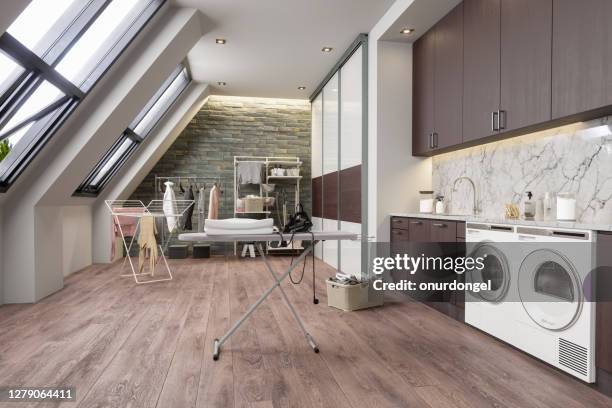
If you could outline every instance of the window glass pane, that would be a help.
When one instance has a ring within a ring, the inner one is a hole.
[[[0,50],[0,97],[13,82],[24,70],[23,68],[2,52]]]
[[[92,181],[90,185],[93,186],[97,186],[110,170],[113,169],[116,164],[123,156],[134,143],[131,139],[126,138],[126,139],[110,158],[106,163],[100,170],[96,176]]]
[[[142,137],[145,137],[178,96],[188,83],[187,71],[183,70],[179,74],[144,116],[140,122],[133,129],[135,133]]]
[[[100,59],[112,46],[112,39],[116,36],[115,32],[120,28],[125,30],[124,21],[131,18],[131,13],[140,0],[114,0],[96,20],[83,36],[79,40],[59,63],[56,68],[65,78],[78,85],[91,71]]]
[[[29,49],[41,56],[48,47],[70,23],[74,14],[76,14],[77,8],[71,7],[78,0],[32,0],[28,6],[19,16],[8,29],[7,31],[21,43]]]
[[[62,92],[50,83],[46,81],[44,81],[20,108],[4,127],[0,133],[1,134],[9,130],[26,119],[39,112],[44,108],[64,96]]]

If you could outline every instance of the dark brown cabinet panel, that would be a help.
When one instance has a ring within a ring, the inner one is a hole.
[[[412,218],[408,219],[409,225],[409,237],[411,242],[430,242],[431,240],[430,226],[431,220],[421,219],[415,219]]]
[[[413,154],[422,154],[427,152],[433,148],[432,143],[432,135],[434,127],[434,57],[435,37],[433,30],[426,33],[415,42],[413,50],[414,61],[413,68],[413,140]]]
[[[362,166],[358,165],[346,169],[340,170],[340,220],[355,223],[361,223],[361,178]]]
[[[597,272],[596,289],[598,302],[596,306],[596,364],[597,368],[603,370],[612,375],[612,234],[607,234],[599,233],[597,237]]]
[[[612,25],[609,20],[612,15],[612,2],[608,0],[554,0],[553,7],[552,96],[552,115],[553,119],[601,108],[612,103]]]
[[[390,224],[391,222],[391,229],[401,229],[408,230],[409,228],[410,222],[409,218],[403,217],[391,217]]]
[[[551,64],[552,52],[551,48],[552,34],[552,0],[501,0],[501,95],[499,125],[500,131],[510,131],[551,120]],[[565,26],[566,31],[571,26]]]
[[[322,209],[323,217],[332,220],[338,220],[338,196],[339,192],[338,187],[339,172],[333,172],[323,175],[323,202]]]
[[[432,242],[456,242],[457,236],[457,222],[450,222],[439,220],[432,220],[431,224],[430,233],[430,238]]]
[[[313,217],[317,217],[321,218],[323,215],[323,211],[322,207],[323,201],[323,189],[322,191],[323,180],[322,176],[312,178],[312,213]]]
[[[470,141],[490,136],[493,132],[492,120],[493,112],[499,111],[500,101],[500,19],[501,7],[500,0],[465,0],[463,4],[464,10],[464,54],[463,113],[463,141]]]
[[[463,79],[463,5],[459,4],[438,23],[434,30],[435,38],[434,61],[434,113],[433,144],[435,149],[448,147],[460,144],[462,140],[462,115]]]

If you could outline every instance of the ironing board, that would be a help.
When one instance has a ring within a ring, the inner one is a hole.
[[[254,242],[259,253],[274,281],[273,285],[266,289],[257,301],[251,305],[245,314],[220,338],[214,340],[213,351],[213,360],[218,360],[222,345],[258,307],[270,294],[275,288],[279,289],[286,305],[290,310],[296,322],[302,331],[309,346],[318,354],[319,349],[313,338],[306,330],[301,320],[281,285],[282,281],[286,279],[290,272],[314,249],[314,245],[319,241],[334,240],[356,240],[360,237],[357,234],[339,231],[314,231],[310,233],[297,233],[293,235],[293,240],[312,241],[312,245],[304,250],[300,256],[291,263],[286,271],[280,275],[275,272],[265,256],[262,243],[280,241],[279,233],[262,234],[207,235],[206,233],[184,233],[179,235],[179,240],[202,243],[207,242],[232,242],[245,241]],[[285,238],[289,238],[289,235],[285,234]]]

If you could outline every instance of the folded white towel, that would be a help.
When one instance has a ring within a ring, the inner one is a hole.
[[[205,222],[205,229],[206,233],[210,227],[216,230],[245,230],[267,228],[272,228],[273,224],[273,218],[260,219],[238,218],[230,218],[228,219],[207,219]]]
[[[215,228],[205,227],[206,234],[211,236],[216,235],[239,235],[262,234],[272,234],[274,231],[272,227],[265,228],[247,229],[221,229]]]

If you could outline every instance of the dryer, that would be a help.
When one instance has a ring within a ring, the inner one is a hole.
[[[591,231],[525,227],[517,227],[516,234],[522,252],[518,266],[518,275],[517,288],[521,306],[515,316],[515,337],[509,342],[524,351],[578,378],[590,383],[595,381],[595,303],[592,291],[594,282],[595,256],[595,234]]]
[[[517,304],[511,300],[517,299],[516,276],[516,268],[517,250],[515,227],[510,225],[477,223],[466,223],[466,253],[468,257],[477,258],[483,258],[484,267],[467,270],[465,274],[465,283],[486,283],[490,281],[491,290],[478,292],[465,291],[465,322],[504,341],[510,342],[513,338],[513,325],[508,323],[515,317]]]

